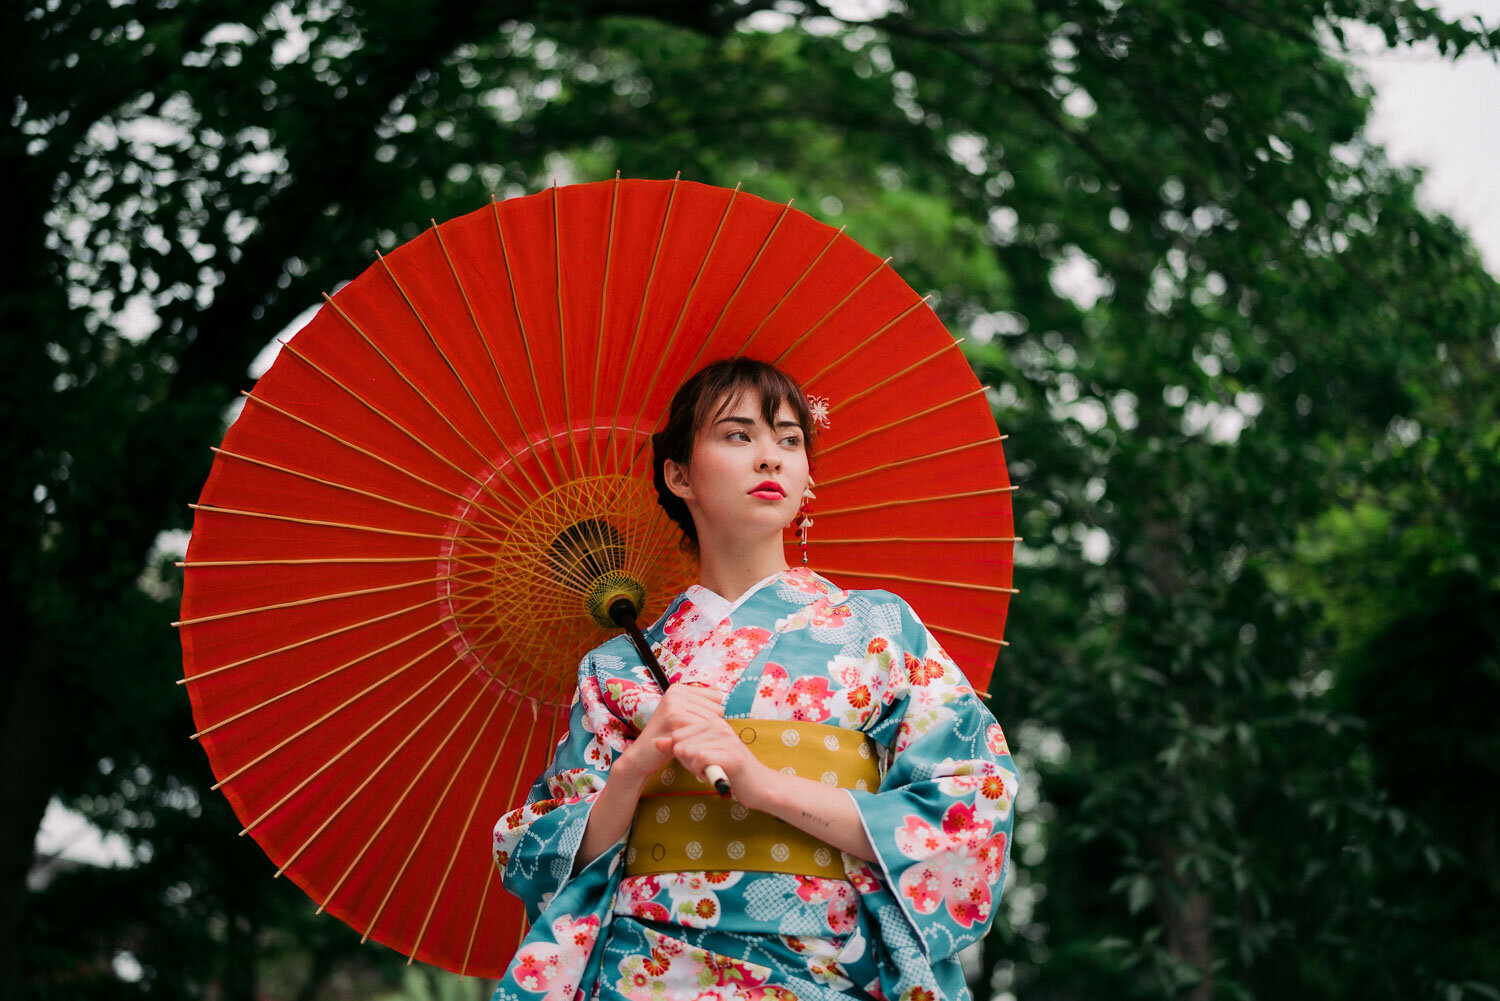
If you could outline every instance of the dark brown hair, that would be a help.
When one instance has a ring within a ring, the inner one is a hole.
[[[801,387],[788,374],[766,362],[737,356],[709,364],[684,382],[674,395],[664,428],[652,436],[655,485],[659,504],[684,533],[684,548],[696,553],[698,544],[697,532],[686,503],[667,488],[664,471],[665,463],[669,459],[682,465],[690,465],[692,451],[698,432],[720,416],[742,392],[758,398],[762,418],[772,427],[783,402],[789,406],[803,433],[803,438],[811,463],[814,426],[811,411]]]

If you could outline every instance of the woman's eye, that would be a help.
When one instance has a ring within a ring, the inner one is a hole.
[[[798,447],[801,443],[800,436],[792,435],[783,439],[783,443],[793,448]]]

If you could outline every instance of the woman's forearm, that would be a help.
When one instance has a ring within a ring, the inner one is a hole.
[[[813,780],[786,775],[767,769],[773,778],[757,785],[754,803],[745,803],[776,817],[818,838],[838,850],[868,861],[877,861],[854,800],[843,791]]]
[[[594,802],[580,845],[575,855],[574,872],[579,871],[625,837],[631,826],[635,810],[648,776],[637,772],[623,755],[607,775],[605,785]]]

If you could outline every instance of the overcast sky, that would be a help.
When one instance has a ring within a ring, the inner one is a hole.
[[[1454,62],[1441,58],[1434,49],[1389,51],[1377,32],[1360,44],[1370,54],[1354,60],[1375,87],[1376,97],[1369,135],[1384,145],[1395,162],[1424,166],[1426,174],[1420,193],[1425,206],[1449,214],[1469,230],[1491,273],[1500,276],[1500,147],[1500,67],[1491,57],[1475,53]],[[1478,15],[1490,29],[1500,26],[1500,0],[1444,0],[1435,5],[1449,19]]]

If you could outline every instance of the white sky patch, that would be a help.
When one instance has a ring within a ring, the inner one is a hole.
[[[1108,420],[1108,412],[1104,404],[1096,399],[1090,397],[1074,401],[1066,407],[1067,414],[1081,425],[1090,433],[1096,432],[1104,427]]]
[[[1086,530],[1082,540],[1081,550],[1083,558],[1090,563],[1100,565],[1107,561],[1111,548],[1111,542],[1108,534],[1104,529],[1095,527]]]
[[[321,308],[324,303],[320,302],[308,307],[300,313],[260,351],[250,364],[248,372],[251,378],[258,380],[269,370],[279,355],[283,342],[289,340],[306,326]]]
[[[987,343],[998,335],[1010,336],[1025,332],[1030,327],[1025,317],[1021,313],[1007,311],[979,314],[970,321],[967,330],[968,336],[978,343]]]
[[[293,12],[291,5],[283,3],[273,8],[272,17],[286,34],[273,45],[272,61],[275,66],[280,67],[303,60],[307,55],[311,47],[312,37],[305,29],[304,20]]]
[[[1080,87],[1075,87],[1063,98],[1062,105],[1067,113],[1076,119],[1085,119],[1093,116],[1097,110],[1097,105],[1087,91]]]
[[[1500,162],[1500,67],[1490,56],[1472,49],[1459,60],[1444,59],[1433,46],[1390,50],[1377,30],[1360,24],[1345,24],[1352,48],[1360,53],[1352,61],[1365,73],[1376,92],[1368,135],[1384,146],[1394,161],[1427,169],[1420,193],[1424,207],[1447,214],[1467,228],[1490,273],[1500,275],[1500,188],[1495,165]],[[1434,6],[1447,19],[1480,17],[1489,29],[1500,25],[1500,0],[1439,0]]]
[[[887,0],[826,0],[824,6],[835,16],[844,20],[855,21],[873,20],[891,12],[893,5]]]
[[[1235,407],[1226,407],[1215,401],[1200,402],[1192,400],[1185,405],[1182,423],[1183,432],[1189,435],[1202,434],[1209,442],[1226,444],[1235,442],[1247,423],[1245,414]]]
[[[743,28],[756,32],[765,33],[775,33],[791,29],[796,23],[796,18],[790,14],[775,10],[757,10],[740,22]]]
[[[138,343],[156,331],[161,321],[152,305],[150,295],[143,293],[139,293],[128,298],[123,309],[114,318],[114,325],[119,334],[131,342]]]
[[[111,963],[114,973],[121,981],[133,983],[139,981],[144,974],[144,969],[139,961],[133,953],[128,951],[119,951],[113,957]]]
[[[90,823],[81,815],[67,808],[56,798],[49,803],[35,841],[35,850],[38,855],[52,856],[57,855],[68,860],[103,866],[124,867],[134,865],[135,859],[126,840],[118,834],[104,832]]]
[[[991,210],[989,217],[989,230],[992,240],[1001,245],[1008,245],[1014,242],[1018,234],[1019,214],[1015,209],[1008,206],[1002,206]]]
[[[1059,296],[1072,300],[1080,309],[1088,310],[1103,296],[1113,291],[1113,284],[1101,274],[1096,262],[1075,246],[1069,246],[1065,256],[1055,264],[1049,274],[1049,281],[1054,292]]]
[[[191,532],[181,529],[168,529],[159,533],[153,544],[153,550],[160,555],[180,559],[185,556]]]
[[[960,133],[950,137],[948,141],[948,151],[951,159],[975,176],[987,173],[988,165],[984,155],[987,145],[986,141],[983,137],[973,133]]]
[[[256,35],[252,29],[241,23],[232,23],[226,22],[211,28],[203,37],[203,46],[226,44],[247,44],[255,40]]]

